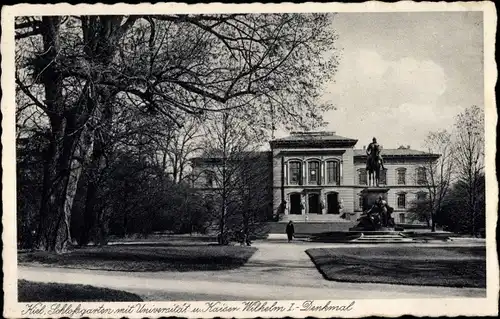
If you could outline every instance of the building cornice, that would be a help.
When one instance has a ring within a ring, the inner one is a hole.
[[[282,150],[276,155],[291,155],[295,156],[302,155],[306,156],[311,155],[320,155],[337,156],[342,155],[347,151],[343,149],[325,150],[327,149],[316,149],[312,150],[304,149],[293,149],[291,150]]]
[[[383,154],[384,153],[381,154],[384,159],[390,158],[391,159],[409,159],[413,158],[418,159],[423,159],[428,158],[437,159],[441,156],[438,154],[430,154],[432,153],[424,154]],[[367,159],[367,155],[353,155],[354,159],[365,160]]]
[[[325,140],[315,140],[311,139],[309,140],[275,140],[270,142],[271,149],[280,148],[309,148],[307,147],[316,148],[329,148],[350,147],[354,147],[358,140],[352,139]]]
[[[359,189],[361,190],[369,187],[366,185],[357,185],[349,184],[339,185],[327,184],[323,184],[318,186],[316,185],[284,185],[283,187],[286,189],[298,189],[317,188],[319,187],[323,189],[338,188],[342,188]],[[388,189],[392,190],[397,189],[427,189],[427,185],[384,185],[386,184],[380,186],[381,189]],[[283,186],[273,186],[274,189],[278,189]]]

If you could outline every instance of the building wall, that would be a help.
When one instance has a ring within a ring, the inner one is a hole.
[[[303,218],[296,215],[287,216],[290,212],[290,194],[296,193],[300,193],[304,190],[319,189],[321,199],[326,206],[327,201],[326,195],[331,192],[336,192],[343,205],[343,212],[350,212],[354,211],[352,186],[354,182],[353,167],[354,169],[353,148],[318,149],[312,148],[304,148],[297,152],[297,149],[277,148],[273,150],[273,207],[275,212],[279,212],[282,200],[287,202],[286,208],[284,212],[286,219],[292,219],[299,220]],[[326,163],[330,160],[335,160],[339,162],[340,169],[339,185],[332,184],[328,184],[326,180]],[[302,163],[302,185],[291,185],[289,182],[290,176],[289,163],[292,161],[298,161]],[[309,162],[312,160],[320,160],[320,175],[321,185],[311,185],[309,182]],[[315,214],[309,216],[310,219],[337,220],[343,220],[340,215],[326,214],[326,207],[325,208],[321,218]],[[303,213],[307,215],[307,203]],[[288,153],[295,150],[294,154]],[[307,200],[303,195],[303,201]],[[338,153],[343,151],[343,155]],[[322,152],[317,154],[314,152]]]
[[[276,215],[282,213],[283,220],[308,221],[335,221],[356,220],[361,213],[360,200],[360,193],[367,185],[360,185],[358,170],[367,167],[364,159],[354,156],[353,148],[322,149],[306,148],[298,150],[296,149],[276,148],[266,156],[262,157],[262,166],[266,166],[269,173],[269,184],[261,186],[270,190],[270,197],[272,197],[272,213]],[[423,166],[427,159],[398,157],[400,158],[385,158],[385,166],[387,170],[387,184],[382,186],[389,188],[387,202],[395,209],[393,216],[397,223],[409,223],[407,211],[410,204],[416,197],[419,192],[427,192],[425,187],[417,184],[417,168]],[[330,159],[338,159],[341,165],[340,185],[325,184],[323,179],[321,185],[308,185],[308,161],[312,159],[317,159],[322,163],[320,171],[323,177],[327,171],[323,163]],[[306,202],[306,206],[301,215],[290,215],[290,194],[313,190],[320,193],[321,199],[325,206],[321,214],[308,214],[306,198],[303,194],[302,201]],[[289,185],[289,165],[290,160],[298,160],[302,162],[303,185]],[[195,181],[194,186],[201,189],[209,189],[204,171],[214,167],[206,163],[193,167],[193,173],[199,176]],[[327,200],[326,195],[330,192],[336,192],[342,204],[341,214],[327,214]],[[406,185],[397,185],[397,168],[406,168]],[[397,197],[398,193],[406,193],[406,208],[399,208],[397,204]],[[283,199],[287,203],[285,211],[280,210]],[[217,173],[219,169],[212,169]],[[400,214],[404,214],[403,218]]]

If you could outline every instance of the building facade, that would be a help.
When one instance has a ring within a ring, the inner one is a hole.
[[[366,161],[367,157],[365,148],[355,148],[358,140],[337,135],[334,132],[292,132],[289,136],[271,141],[271,151],[261,158],[273,162],[261,166],[273,171],[268,174],[271,187],[264,187],[272,192],[272,211],[281,221],[308,222],[351,222],[356,220],[363,211],[361,191],[368,187],[368,178],[366,170]],[[385,169],[381,173],[379,186],[389,189],[387,193],[388,204],[394,208],[393,216],[396,223],[403,224],[409,223],[408,212],[409,205],[414,200],[427,197],[426,178],[426,167],[430,161],[436,161],[440,155],[413,150],[409,146],[396,149],[382,149]],[[214,173],[199,161],[194,168],[202,178],[196,183],[198,188],[218,187],[210,183]]]

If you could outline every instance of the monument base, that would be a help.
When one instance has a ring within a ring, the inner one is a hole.
[[[370,211],[381,197],[387,204],[387,195],[389,188],[375,187],[367,187],[361,191],[361,194],[363,202],[363,213],[358,220],[359,224],[355,227],[351,228],[350,231],[395,231],[394,227],[389,227],[394,225],[394,221],[391,216],[392,208],[387,205],[385,210],[377,211]],[[382,215],[381,211],[385,211],[384,215]]]
[[[368,210],[377,202],[380,197],[387,202],[387,194],[389,190],[389,188],[376,187],[366,187],[368,188],[364,188],[361,192],[361,196],[363,200],[363,208],[362,206],[363,211],[367,211]]]

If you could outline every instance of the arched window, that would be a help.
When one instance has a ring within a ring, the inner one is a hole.
[[[216,174],[212,171],[205,171],[205,177],[206,187],[214,187],[215,175]]]
[[[309,173],[308,178],[308,182],[309,184],[318,185],[320,184],[320,162],[315,160],[313,161],[309,161],[308,164],[308,169]]]
[[[400,193],[398,194],[397,195],[397,208],[401,209],[405,209],[406,207],[406,193]]]
[[[358,172],[358,177],[359,185],[367,185],[367,173],[366,169],[359,169]]]
[[[291,185],[297,185],[301,184],[302,176],[301,171],[302,163],[299,161],[290,161],[288,167],[289,165],[289,180]]]
[[[400,185],[406,185],[406,168],[398,168],[396,169],[397,175],[397,184]]]
[[[340,183],[340,165],[339,161],[334,160],[330,160],[326,162],[326,175],[327,181],[326,179],[327,184],[332,184],[339,185]]]
[[[420,185],[425,185],[427,181],[426,170],[426,168],[424,167],[418,167],[417,170],[417,184]]]

